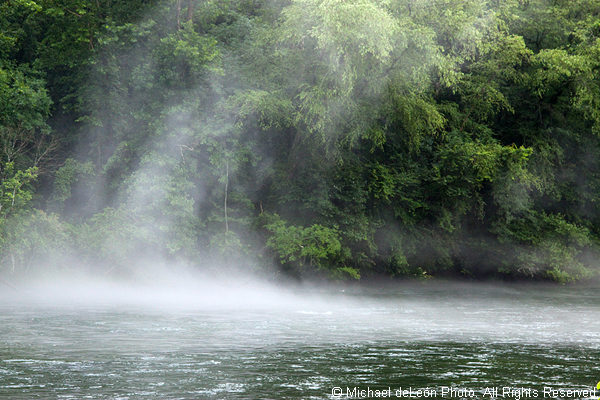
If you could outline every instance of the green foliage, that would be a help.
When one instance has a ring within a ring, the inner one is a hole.
[[[356,279],[360,277],[358,271],[343,264],[348,254],[348,249],[343,248],[340,241],[339,232],[336,227],[330,228],[317,224],[312,225],[308,227],[290,226],[276,214],[271,217],[272,221],[264,227],[273,234],[266,242],[267,246],[277,254],[282,263],[289,264],[299,269],[314,268],[327,272],[335,278],[348,277]]]
[[[50,101],[44,86],[45,82],[35,76],[34,72],[25,67],[11,68],[10,64],[4,67],[0,62],[0,125],[3,130],[10,129],[21,129],[27,131],[47,128],[46,119],[49,113]]]
[[[63,207],[65,202],[73,197],[73,187],[78,184],[82,185],[87,182],[88,185],[93,182],[93,178],[95,174],[93,165],[90,161],[83,163],[69,157],[65,162],[63,166],[56,171],[54,178],[54,190],[52,194],[51,202],[55,203],[59,209]],[[60,211],[65,211],[61,209]]]
[[[255,120],[259,127],[264,130],[286,128],[292,126],[292,120],[290,116],[293,112],[293,106],[290,100],[269,92],[262,90],[248,90],[233,96],[229,99],[229,110],[237,115],[239,125],[242,126],[246,123]]]
[[[20,213],[26,207],[27,207],[33,196],[31,185],[37,177],[37,170],[34,166],[25,170],[15,170],[14,163],[8,162],[3,167],[1,172],[2,176],[0,183],[0,218],[5,219],[11,215]]]
[[[2,243],[3,250],[0,260],[0,265],[14,273],[21,273],[47,266],[53,266],[64,267],[64,262],[71,254],[70,240],[71,236],[70,226],[61,221],[57,214],[47,214],[40,210],[35,210],[27,215],[14,216],[5,221],[4,226],[0,226],[2,230]]]
[[[198,83],[198,79],[202,78],[206,70],[218,55],[215,49],[216,41],[212,38],[204,36],[195,31],[191,22],[184,23],[184,28],[161,39],[156,51],[155,55],[158,65],[160,79],[168,86],[173,86],[184,88]]]
[[[11,272],[33,267],[46,252],[56,259],[73,252],[89,264],[111,264],[106,270],[126,270],[135,255],[201,264],[207,257],[227,263],[275,263],[294,275],[352,279],[379,274],[425,278],[438,274],[543,279],[567,282],[598,275],[590,257],[600,239],[600,33],[598,1],[490,0],[294,0],[279,2],[232,0],[215,2],[145,1],[20,0],[0,3],[0,254]]]
[[[591,243],[588,230],[575,224],[567,222],[562,215],[539,213],[533,212],[512,221],[501,233],[501,240],[513,242],[518,249],[509,259],[511,264],[503,269],[509,273],[513,271],[519,274],[532,277],[545,277],[561,282],[573,281],[591,276],[590,266],[583,263],[581,257]],[[522,250],[517,246],[525,246]]]

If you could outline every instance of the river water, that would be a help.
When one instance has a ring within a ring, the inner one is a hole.
[[[48,398],[73,399],[325,399],[390,395],[397,399],[404,390],[436,390],[436,398],[599,398],[583,392],[566,393],[568,389],[592,390],[600,379],[600,292],[594,288],[440,283],[410,283],[382,289],[283,289],[250,285],[240,288],[217,287],[179,290],[145,289],[125,293],[124,288],[103,287],[93,290],[84,288],[76,292],[31,290],[26,297],[6,291],[0,298],[0,398],[15,399]]]

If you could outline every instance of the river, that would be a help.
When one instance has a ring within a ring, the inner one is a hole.
[[[66,296],[63,291],[30,291],[28,296],[16,296],[7,290],[0,298],[0,398],[121,399],[309,399],[364,398],[387,393],[393,398],[419,391],[436,391],[437,398],[504,398],[532,397],[537,398],[594,398],[582,392],[547,392],[551,390],[591,390],[600,379],[600,293],[595,288],[415,282],[378,289],[303,288],[281,289],[249,285],[243,288],[203,290],[139,290],[122,297],[123,290],[105,286],[92,293],[84,289]],[[443,392],[450,389],[464,392]]]

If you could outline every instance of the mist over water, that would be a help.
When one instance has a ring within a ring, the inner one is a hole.
[[[155,269],[155,273],[129,280],[59,277],[52,280],[38,280],[1,294],[0,301],[4,308],[25,309],[47,309],[57,313],[85,311],[91,309],[101,312],[127,310],[149,315],[213,315],[225,321],[260,320],[283,323],[290,329],[284,340],[296,341],[335,342],[390,339],[399,340],[445,340],[544,343],[570,343],[596,347],[600,342],[600,297],[593,288],[563,288],[552,286],[524,284],[495,284],[452,282],[407,282],[382,287],[345,285],[319,286],[298,283],[270,282],[243,275],[233,280],[206,275],[191,271],[174,274]],[[261,332],[251,329],[246,332],[237,330],[219,339],[242,346],[260,345],[268,331]]]
[[[0,397],[21,398],[52,395],[67,398],[330,398],[331,387],[349,385],[425,387],[440,385],[468,386],[476,390],[484,385],[586,387],[594,384],[591,367],[600,354],[600,297],[595,289],[511,284],[496,285],[449,282],[406,282],[384,288],[342,286],[320,287],[263,282],[253,279],[224,281],[213,277],[155,272],[153,279],[129,281],[72,279],[36,282],[0,296]]]

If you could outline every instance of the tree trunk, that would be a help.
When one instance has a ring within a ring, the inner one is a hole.
[[[228,190],[228,182],[229,176],[228,161],[226,161],[226,175],[225,186],[224,207],[225,227],[225,232],[228,233],[228,215],[227,210]]]
[[[190,21],[193,22],[194,3],[194,0],[188,0],[187,17],[186,21]]]

